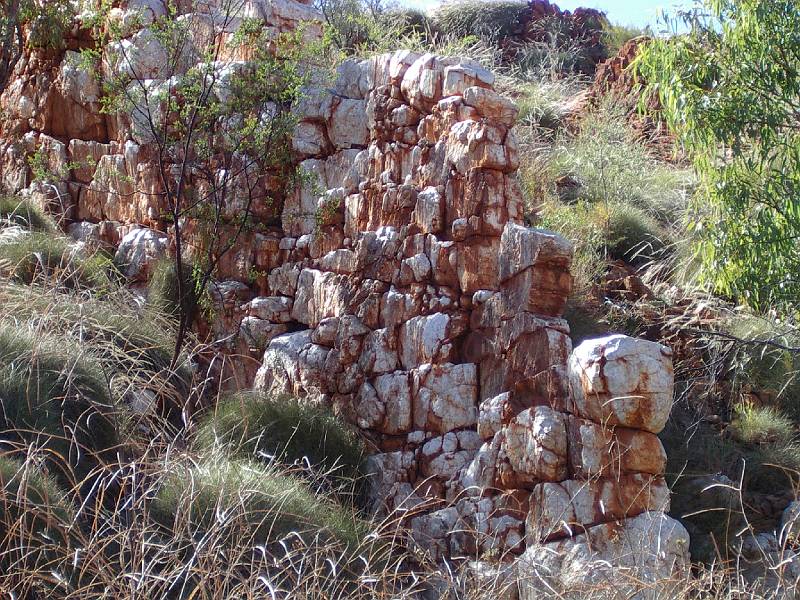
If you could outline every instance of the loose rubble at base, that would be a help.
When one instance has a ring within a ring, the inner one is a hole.
[[[524,225],[515,133],[516,106],[493,90],[494,76],[474,61],[399,51],[341,64],[333,87],[313,90],[297,110],[301,119],[292,142],[306,185],[263,214],[263,230],[245,237],[221,266],[222,276],[213,289],[218,313],[211,329],[230,354],[241,357],[239,385],[286,392],[326,403],[360,428],[376,452],[369,458],[375,512],[406,511],[412,543],[437,560],[484,556],[516,567],[523,600],[548,589],[574,589],[613,579],[627,586],[633,573],[645,583],[684,575],[688,567],[688,533],[666,514],[670,495],[663,477],[667,457],[657,435],[664,426],[672,405],[673,375],[669,348],[619,335],[585,342],[573,350],[562,313],[571,287],[572,246],[558,235]],[[154,149],[129,115],[104,115],[99,111],[99,84],[68,51],[57,56],[34,52],[25,58],[0,103],[7,117],[0,142],[0,176],[5,187],[22,192],[60,214],[66,229],[78,240],[115,249],[131,281],[144,287],[154,261],[169,251],[169,227],[164,221]],[[278,31],[291,30],[301,20],[312,20],[311,35],[320,28],[312,6],[292,0],[253,0],[247,9]],[[153,85],[162,48],[144,29],[130,33],[131,74]],[[47,188],[33,182],[28,160],[37,151],[53,166],[81,163],[69,173],[69,182]],[[145,16],[162,14],[162,3],[153,0],[115,9],[121,22],[143,8]],[[253,268],[264,274],[251,282]]]

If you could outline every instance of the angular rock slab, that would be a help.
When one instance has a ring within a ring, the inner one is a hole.
[[[574,479],[587,479],[597,477],[615,477],[622,474],[643,473],[654,475],[663,475],[666,464],[666,454],[660,439],[654,434],[640,430],[618,427],[613,429],[607,428],[590,421],[571,416],[567,417],[567,433],[569,441],[569,471]]]
[[[622,426],[658,433],[664,428],[672,406],[674,379],[671,350],[661,344],[622,335],[614,335],[608,337],[585,341],[574,350],[569,360],[569,378],[575,413],[579,416],[609,426]]]
[[[640,474],[634,474],[611,479],[569,480],[557,483],[543,483],[534,488],[531,498],[526,530],[528,546],[577,534],[589,527],[617,520],[634,517],[646,511],[668,511],[670,493],[664,478]]]
[[[576,598],[599,597],[649,599],[672,597],[669,592],[689,576],[689,534],[679,522],[660,512],[648,512],[628,520],[595,526],[580,535],[556,542],[529,547],[516,563],[519,584],[520,600],[539,600],[543,598]]]
[[[548,407],[540,406],[523,411],[514,418],[502,434],[502,443],[499,460],[504,463],[499,475],[503,487],[507,489],[522,488],[529,488],[539,482],[548,481],[556,482],[567,479],[568,465],[568,452],[566,415]]]

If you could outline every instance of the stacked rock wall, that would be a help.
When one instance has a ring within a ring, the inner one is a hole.
[[[360,428],[375,450],[370,460],[375,511],[406,511],[412,541],[435,558],[492,555],[537,572],[547,585],[576,583],[594,558],[614,563],[626,547],[625,562],[667,575],[685,566],[687,548],[684,529],[663,515],[670,498],[663,476],[666,457],[656,434],[663,428],[673,400],[670,352],[660,345],[619,336],[584,343],[573,352],[567,323],[561,317],[571,285],[572,246],[560,236],[523,225],[514,124],[517,108],[493,89],[494,76],[473,61],[402,51],[343,63],[332,86],[311,90],[296,111],[301,119],[291,142],[305,182],[265,219],[266,229],[245,240],[222,265],[213,293],[219,313],[211,332],[234,349],[259,356],[254,387],[288,392],[326,402]],[[86,82],[68,53],[59,59],[30,57],[1,103],[14,116],[3,129],[2,177],[8,189],[23,189],[30,181],[28,158],[37,149],[53,164],[79,163],[55,192],[72,206],[65,217],[75,237],[102,239],[125,256],[131,282],[145,282],[153,260],[167,252],[169,238],[151,145],[137,136],[134,119],[98,114],[99,89]],[[315,15],[305,3],[263,1],[246,3],[269,26],[284,29]],[[129,38],[142,73],[157,63],[158,50],[140,31]],[[255,285],[247,278],[252,266],[264,273]],[[144,6],[157,16],[159,2]]]
[[[283,318],[269,325],[294,329],[269,341],[255,387],[319,396],[357,424],[377,449],[370,462],[376,511],[408,511],[412,540],[436,558],[493,554],[509,558],[524,552],[517,564],[576,578],[576,565],[554,568],[548,551],[581,548],[584,566],[596,545],[605,559],[623,538],[650,549],[627,559],[663,576],[686,566],[686,541],[684,529],[663,515],[670,501],[663,475],[667,458],[658,437],[671,409],[673,380],[670,351],[657,344],[619,336],[583,343],[573,353],[567,324],[561,317],[570,288],[571,244],[553,233],[524,227],[516,173],[517,151],[512,129],[516,108],[492,90],[493,76],[472,62],[401,52],[343,64],[333,91],[306,111],[299,130],[303,145],[316,153],[300,164],[328,189],[323,193],[302,190],[283,208],[292,258],[269,275],[276,296],[258,301],[286,305]],[[653,540],[669,549],[668,555],[653,555]]]

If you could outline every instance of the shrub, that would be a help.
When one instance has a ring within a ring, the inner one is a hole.
[[[198,433],[199,446],[208,452],[220,444],[234,456],[310,466],[318,473],[322,474],[341,492],[363,492],[365,448],[359,436],[351,427],[322,407],[296,398],[253,392],[242,392],[223,400],[203,422]]]
[[[0,458],[0,540],[4,539],[19,521],[26,520],[26,530],[39,534],[56,531],[74,520],[74,511],[65,494],[54,479],[35,467],[32,461],[24,461],[4,453]]]
[[[50,233],[54,233],[58,230],[55,222],[40,209],[28,201],[13,197],[0,197],[0,228],[4,222],[12,225],[16,225],[32,231],[38,231]]]
[[[768,443],[786,445],[795,436],[795,427],[791,420],[782,414],[778,409],[768,406],[757,406],[747,403],[741,403],[734,408],[734,417],[729,428],[735,440],[741,443],[754,446]]]
[[[563,126],[564,110],[568,90],[561,82],[535,81],[519,87],[516,102],[519,109],[518,121],[524,125],[537,127],[552,131],[557,131]]]
[[[615,105],[607,102],[584,118],[576,135],[559,140],[553,151],[547,175],[552,181],[567,175],[577,181],[579,198],[594,203],[615,203],[628,205],[638,208],[665,225],[681,225],[688,202],[688,194],[692,185],[691,175],[686,171],[672,167],[653,158],[644,142],[638,139],[626,123],[625,113]]]
[[[600,212],[596,211],[592,205],[583,201],[573,205],[563,204],[555,199],[542,204],[539,215],[539,224],[543,227],[561,234],[574,243],[575,253],[571,271],[574,278],[573,290],[578,296],[587,293],[592,284],[605,270],[605,258],[603,254],[605,235],[605,222]]]
[[[564,78],[568,78],[577,74],[592,72],[594,67],[583,48],[570,38],[560,40],[556,37],[551,37],[549,41],[539,42],[529,42],[515,47],[513,60],[508,66],[518,77],[525,81],[547,79],[554,81]]]
[[[119,447],[115,411],[102,369],[73,343],[25,331],[22,327],[0,323],[0,396],[3,408],[0,418],[0,439],[11,445],[20,444],[42,447],[53,472],[69,486],[80,483],[94,466],[112,461]],[[73,472],[78,481],[72,480]]]
[[[182,271],[183,275],[183,288],[185,296],[182,300],[179,296],[179,290],[177,269],[174,260],[168,259],[161,259],[154,267],[148,287],[148,304],[160,312],[171,317],[176,318],[183,314],[188,314],[195,310],[199,302],[196,292],[196,283],[192,275],[193,271],[191,264],[184,264]]]
[[[107,273],[112,263],[108,258],[98,254],[86,256],[82,254],[83,250],[66,237],[45,232],[34,232],[0,245],[0,270],[6,271],[13,280],[28,284],[44,281],[48,283],[75,289],[106,289],[112,284]]]
[[[603,29],[602,42],[606,49],[606,56],[611,57],[616,56],[624,45],[632,39],[643,36],[652,36],[653,34],[649,26],[642,28],[635,26],[607,22]]]
[[[420,35],[428,37],[434,32],[434,25],[431,19],[423,12],[419,10],[411,8],[396,8],[382,15],[382,20],[394,28],[402,35]]]
[[[495,43],[507,38],[522,33],[521,25],[528,10],[527,3],[512,1],[484,2],[469,1],[455,3],[440,9],[435,15],[434,20],[436,28],[446,36],[457,38],[473,36]]]
[[[616,260],[624,260],[633,264],[637,264],[660,257],[667,245],[666,232],[655,219],[637,207],[615,203],[607,206],[606,243],[609,257]]]
[[[732,378],[738,390],[745,386],[757,392],[774,396],[774,400],[783,412],[796,419],[800,418],[800,381],[797,376],[800,371],[800,353],[791,351],[786,348],[800,347],[800,334],[793,326],[780,323],[768,316],[761,316],[741,311],[724,320],[721,324],[722,332],[740,341],[730,341],[725,338],[719,339],[712,339],[712,343],[722,346],[730,351]]]
[[[18,459],[5,454],[0,456],[0,572],[5,575],[0,586],[11,585],[4,589],[14,589],[22,598],[36,597],[27,588],[27,574],[39,570],[49,570],[52,574],[60,571],[59,565],[67,562],[64,557],[70,544],[71,527],[75,519],[75,511],[54,479],[44,473],[34,463],[36,458]]]
[[[198,537],[213,529],[217,529],[217,543],[234,544],[240,541],[235,535],[244,523],[255,544],[273,543],[291,534],[297,534],[306,540],[318,539],[323,543],[337,542],[352,550],[358,548],[366,530],[353,513],[332,502],[317,496],[299,479],[279,473],[275,468],[255,461],[243,459],[229,459],[213,452],[197,462],[177,461],[172,464],[155,499],[152,514],[165,527],[173,529],[176,523],[187,523]],[[220,527],[228,532],[220,532]]]
[[[684,14],[687,35],[658,37],[645,47],[637,59],[637,69],[647,85],[644,97],[658,93],[665,119],[693,161],[700,183],[696,200],[700,209],[695,225],[705,279],[720,292],[739,298],[757,308],[770,309],[775,302],[786,303],[793,311],[800,293],[800,284],[796,275],[800,262],[797,240],[800,230],[800,134],[798,130],[796,100],[800,92],[800,71],[797,67],[800,50],[800,13],[796,4],[769,0],[705,0],[697,10]]]
[[[570,337],[574,347],[588,339],[603,337],[612,333],[608,323],[604,321],[604,317],[600,310],[596,308],[580,302],[573,297],[568,300],[563,316],[569,325],[570,331]]]

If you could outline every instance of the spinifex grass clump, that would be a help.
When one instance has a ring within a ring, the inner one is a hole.
[[[108,258],[100,254],[88,254],[68,238],[58,234],[34,231],[0,245],[0,272],[21,283],[30,284],[35,282],[53,284],[73,289],[107,289],[112,284],[108,274],[112,263]]]
[[[27,200],[14,197],[0,197],[0,227],[7,225],[11,225],[21,227],[33,231],[39,231],[49,233],[54,233],[58,230],[55,222],[40,209]]]
[[[188,397],[192,373],[184,360],[174,369],[169,369],[174,345],[174,324],[165,316],[156,311],[139,309],[123,291],[98,297],[65,293],[37,286],[31,287],[0,282],[0,303],[6,318],[13,318],[15,322],[33,321],[52,334],[62,336],[67,346],[79,346],[102,364],[104,377],[114,384],[114,390],[148,391],[155,395],[167,413],[173,407],[179,414]]]
[[[192,276],[193,270],[190,264],[184,264],[182,269],[183,285],[179,286],[178,275],[178,270],[174,260],[162,259],[155,266],[148,285],[148,303],[154,310],[176,319],[181,313],[190,313],[197,310],[199,303],[195,280]],[[184,297],[180,298],[180,290],[183,290]]]
[[[295,534],[308,541],[317,540],[322,544],[337,543],[344,549],[354,550],[360,546],[368,530],[353,513],[333,501],[313,493],[302,479],[280,473],[277,469],[252,460],[229,458],[220,453],[210,452],[197,461],[177,460],[169,464],[169,470],[156,497],[152,512],[157,521],[172,530],[177,522],[187,524],[198,538],[213,531],[218,543],[228,545],[237,543],[238,530],[245,525],[253,537],[254,544],[271,544],[291,534]]]
[[[0,415],[0,439],[11,449],[23,444],[41,448],[49,469],[60,481],[71,487],[81,483],[95,466],[112,463],[116,456],[119,444],[114,407],[102,368],[78,346],[27,328],[0,322],[0,397],[3,409]]]
[[[221,445],[231,455],[243,458],[253,458],[269,463],[274,461],[310,468],[342,494],[361,496],[365,483],[364,465],[365,455],[364,443],[353,429],[325,408],[293,397],[255,392],[246,392],[233,395],[220,403],[201,425],[198,436],[199,446],[207,451]]]

